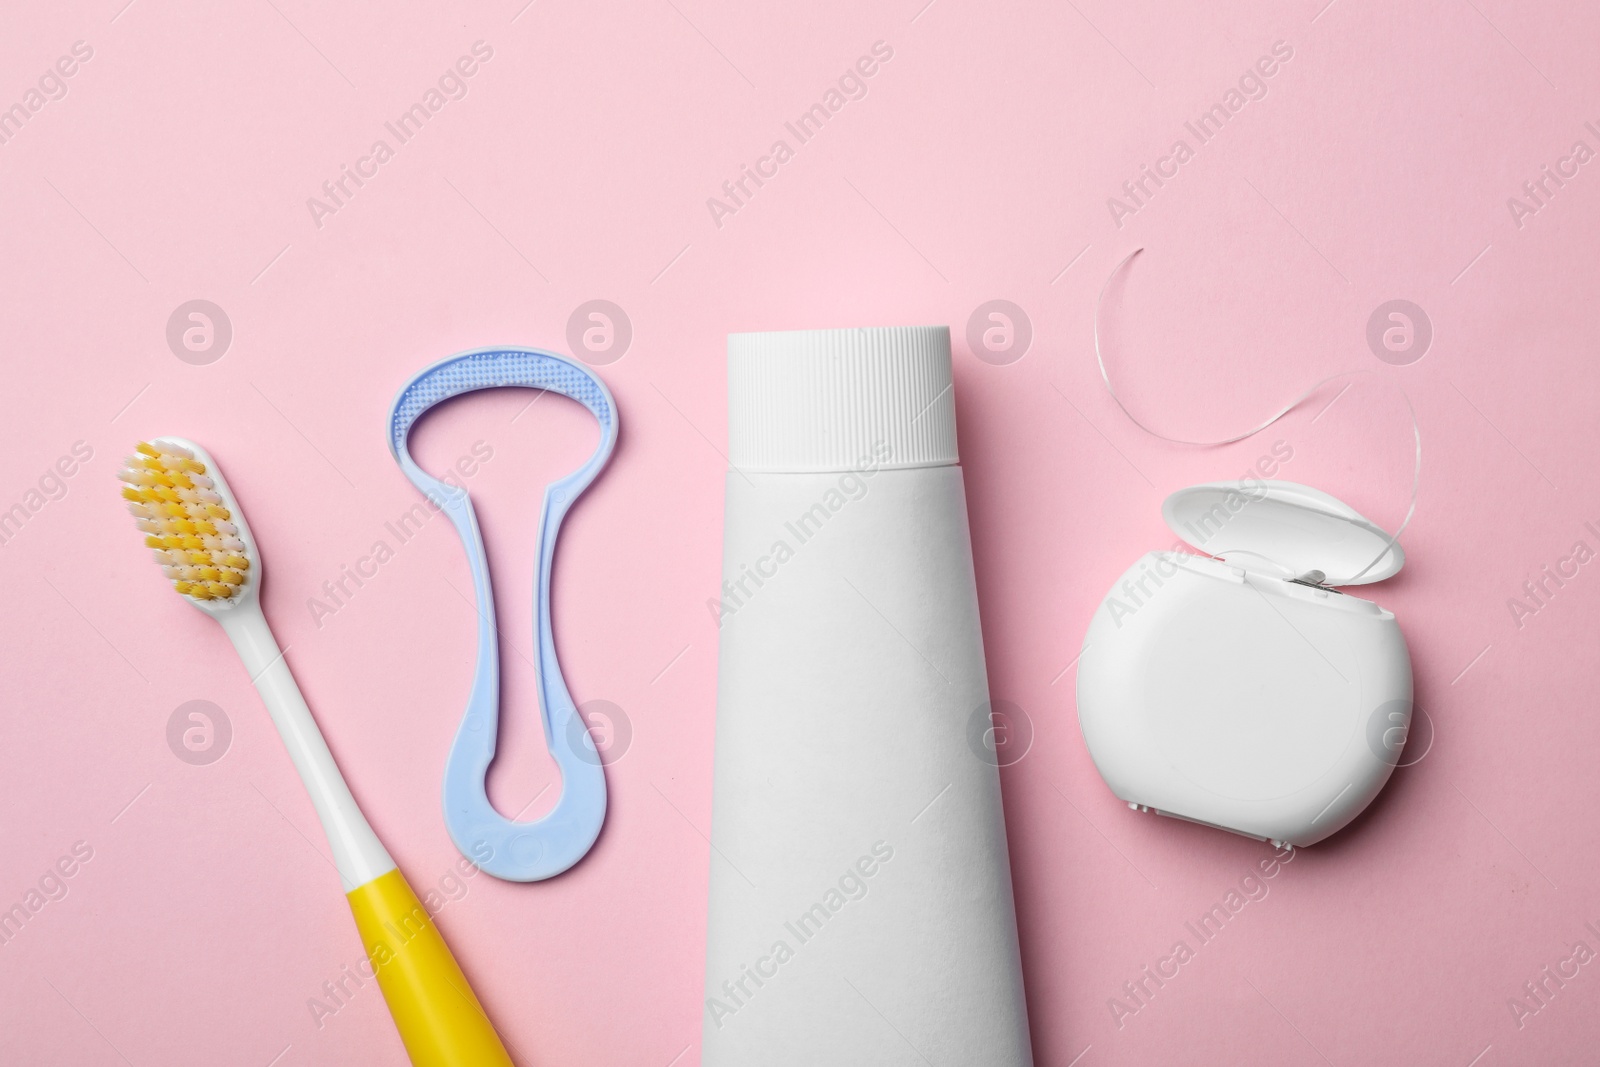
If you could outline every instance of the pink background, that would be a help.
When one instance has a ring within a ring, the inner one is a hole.
[[[8,610],[1,614],[0,907],[17,902],[80,840],[94,855],[0,952],[0,1063],[401,1064],[404,1052],[371,985],[318,1025],[306,1003],[361,952],[310,805],[221,632],[162,587],[115,495],[116,462],[140,436],[185,433],[220,457],[265,549],[268,614],[357,796],[418,889],[437,886],[457,861],[437,809],[441,766],[472,671],[473,631],[464,553],[443,521],[428,525],[333,615],[314,620],[308,604],[419,498],[385,452],[383,415],[404,378],[451,351],[499,342],[565,349],[569,315],[592,298],[620,304],[634,332],[623,358],[601,369],[619,402],[624,437],[611,467],[571,517],[558,564],[557,632],[573,694],[623,708],[633,741],[608,772],[612,809],[594,853],[565,877],[530,886],[473,877],[438,919],[521,1063],[681,1067],[698,1061],[715,679],[726,332],[868,324],[949,323],[992,690],[1032,720],[1033,748],[1003,775],[1034,1044],[1040,1065],[1592,1063],[1600,1026],[1600,966],[1586,965],[1539,1012],[1518,1018],[1507,1002],[1600,926],[1594,688],[1600,569],[1589,564],[1519,626],[1507,601],[1600,525],[1594,251],[1600,232],[1600,163],[1587,164],[1519,227],[1506,201],[1600,125],[1599,16],[1582,3],[1259,0],[1213,5],[1074,3],[711,4],[704,0],[366,5],[110,1],[16,6],[0,17],[0,106],[23,96],[80,39],[94,55],[0,150],[6,379],[0,507],[30,511],[0,551]],[[1109,1003],[1270,850],[1255,841],[1128,811],[1096,777],[1075,722],[1072,665],[1097,599],[1139,552],[1171,544],[1158,505],[1176,487],[1240,474],[1281,439],[1295,450],[1280,475],[1331,491],[1392,529],[1410,494],[1410,425],[1398,385],[1415,405],[1426,457],[1404,574],[1370,592],[1402,620],[1434,740],[1353,827],[1301,855],[1135,1015],[1115,1021]],[[510,392],[454,403],[418,430],[417,453],[437,472],[483,440],[495,454],[470,481],[494,560],[510,684],[494,798],[514,813],[553,779],[532,715],[528,591],[539,488],[586,457],[596,431],[579,407]],[[1170,436],[1220,437],[1253,424],[1320,376],[1360,370],[1260,436],[1223,450],[1168,446],[1131,426],[1100,385],[1091,348],[1093,299],[1112,264],[1146,246],[1110,310],[1108,359],[1133,408]],[[855,99],[720,228],[705,204],[879,40],[894,52]],[[306,205],[480,39],[493,59],[319,229]],[[1278,40],[1294,52],[1249,104],[1119,228],[1106,201],[1153,163]],[[1435,339],[1420,361],[1390,367],[1365,342],[1368,315],[1394,297],[1425,308]],[[225,309],[235,337],[216,363],[180,362],[164,334],[175,307],[201,297]],[[232,722],[231,747],[206,767],[176,759],[165,732],[175,707],[211,700]],[[1025,309],[1033,342],[1006,366],[979,360],[965,339],[973,310],[998,297]],[[94,450],[53,501],[27,495],[78,440]]]

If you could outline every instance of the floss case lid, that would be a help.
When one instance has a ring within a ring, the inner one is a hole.
[[[1373,583],[1395,575],[1404,564],[1404,552],[1397,540],[1338,499],[1314,488],[1287,481],[1271,480],[1249,485],[1232,482],[1204,483],[1172,493],[1163,504],[1163,517],[1171,529],[1188,544],[1248,571],[1291,579],[1318,572],[1323,576],[1316,583],[1335,587]]]

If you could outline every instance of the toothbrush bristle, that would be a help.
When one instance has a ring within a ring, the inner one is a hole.
[[[204,464],[187,448],[159,441],[140,442],[117,475],[123,484],[122,494],[158,564],[177,592],[201,600],[226,600],[234,597],[244,588],[250,564],[239,530]]]

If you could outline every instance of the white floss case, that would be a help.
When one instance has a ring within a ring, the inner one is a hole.
[[[1114,794],[1134,808],[1200,823],[1284,845],[1303,846],[1322,840],[1351,822],[1377,795],[1395,767],[1412,710],[1413,682],[1408,648],[1393,613],[1331,587],[1377,582],[1400,571],[1405,553],[1390,535],[1332,496],[1294,482],[1268,481],[1249,485],[1216,482],[1180,490],[1164,501],[1163,518],[1179,537],[1209,555],[1152,551],[1127,571],[1096,610],[1079,659],[1077,693],[1080,726],[1093,762]]]

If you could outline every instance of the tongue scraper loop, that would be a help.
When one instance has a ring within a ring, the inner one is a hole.
[[[446,763],[443,791],[445,823],[458,849],[490,875],[512,881],[537,881],[565,872],[586,854],[600,831],[607,805],[603,765],[562,678],[551,626],[550,582],[557,535],[567,510],[600,473],[610,456],[619,433],[615,404],[605,384],[588,369],[558,354],[532,349],[498,347],[470,351],[449,357],[416,374],[398,393],[389,415],[389,447],[409,480],[448,515],[461,538],[470,563],[479,618],[477,663],[467,708]],[[467,491],[438,480],[419,467],[408,452],[407,439],[413,424],[433,405],[470,391],[507,386],[529,387],[559,393],[580,402],[597,418],[601,428],[600,445],[580,469],[546,487],[538,534],[539,565],[535,585],[535,631],[540,709],[546,744],[562,775],[562,791],[554,809],[532,823],[513,822],[496,811],[487,798],[486,773],[496,751],[499,716],[499,655],[491,584],[483,541]]]

